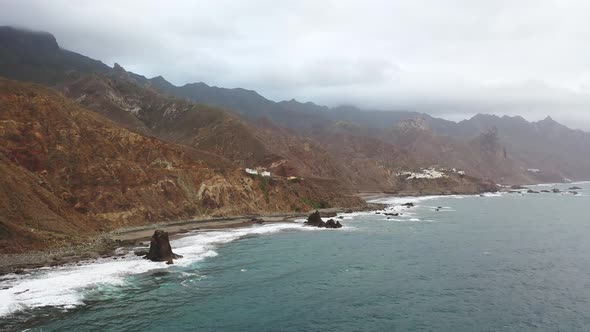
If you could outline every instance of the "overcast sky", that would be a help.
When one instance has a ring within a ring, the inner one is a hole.
[[[244,0],[240,1],[144,1],[60,1],[0,0],[0,24],[21,26],[53,33],[62,47],[87,55],[111,65],[116,62],[127,69],[149,77],[161,75],[176,85],[201,81],[211,85],[253,89],[273,100],[295,99],[329,105],[352,104],[367,108],[416,110],[456,120],[478,113],[519,114],[530,120],[541,119],[548,115],[575,128],[590,129],[590,1],[496,0],[319,1]]]

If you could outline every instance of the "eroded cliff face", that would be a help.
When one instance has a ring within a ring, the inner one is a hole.
[[[96,113],[89,111],[55,91],[35,85],[4,80],[0,80],[0,166],[3,170],[0,191],[0,205],[3,212],[0,221],[0,252],[12,252],[33,248],[49,247],[118,227],[199,217],[307,210],[320,206],[359,206],[363,204],[360,199],[333,191],[312,180],[295,182],[282,178],[273,179],[247,175],[233,164],[223,158],[185,146],[174,145],[126,129]]]

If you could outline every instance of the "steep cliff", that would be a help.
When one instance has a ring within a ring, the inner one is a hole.
[[[282,178],[266,178],[248,175],[226,159],[185,146],[171,144],[124,128],[96,113],[88,110],[57,92],[40,86],[0,79],[0,165],[3,175],[0,190],[0,251],[6,252],[48,247],[117,227],[206,216],[215,216],[300,210],[307,210],[320,206],[358,206],[364,204],[357,197],[339,194],[322,183],[311,180],[292,182]]]

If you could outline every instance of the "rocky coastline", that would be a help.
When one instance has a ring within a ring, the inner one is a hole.
[[[245,227],[261,224],[294,222],[295,219],[306,218],[312,212],[295,212],[291,213],[256,215],[252,215],[161,223],[129,228],[124,228],[92,237],[86,241],[72,245],[41,251],[31,251],[14,254],[0,254],[0,275],[13,273],[18,274],[23,273],[29,269],[45,267],[53,267],[71,264],[79,264],[100,258],[118,259],[134,248],[143,245],[148,249],[150,237],[154,234],[154,230],[159,229],[166,231],[172,240],[190,231],[203,231]],[[368,211],[382,209],[382,204],[369,203],[365,206],[354,208],[334,208],[318,209],[322,217],[330,217],[340,213],[351,211]]]
[[[257,215],[248,215],[157,223],[134,227],[122,228],[109,232],[90,237],[87,241],[42,251],[31,251],[14,254],[0,254],[0,275],[12,273],[22,273],[28,269],[59,266],[69,264],[82,264],[82,262],[100,258],[106,258],[117,259],[133,248],[144,244],[146,249],[149,244],[149,240],[156,229],[162,229],[169,233],[172,239],[179,237],[190,231],[202,231],[244,227],[266,223],[277,223],[294,222],[295,219],[308,218],[315,210],[307,212],[294,212]],[[384,197],[396,196],[405,197],[417,197],[433,195],[451,195],[455,194],[468,195],[481,195],[483,192],[449,192],[440,190],[435,192],[409,191],[392,193],[386,192],[360,192],[355,195],[365,201],[369,201]],[[331,208],[317,209],[322,218],[333,218],[338,213],[357,211],[375,211],[384,209],[383,204],[367,203],[366,205],[355,208]],[[517,192],[522,194],[527,193],[528,187],[515,186],[498,189],[502,192]],[[332,221],[329,226],[311,223],[311,225],[316,227],[339,228],[337,219]],[[569,191],[551,190],[543,190],[539,192],[566,193],[575,194],[572,187]]]

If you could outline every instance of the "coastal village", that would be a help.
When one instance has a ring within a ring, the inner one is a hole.
[[[246,168],[245,167],[244,172],[250,175],[257,176],[259,176],[271,178],[273,177],[273,174],[265,168],[263,167],[257,167],[255,168]],[[303,178],[295,176],[286,176],[288,177],[283,177],[290,181],[298,181],[303,180]],[[278,176],[275,173],[274,177]]]
[[[424,168],[417,172],[405,171],[396,173],[397,177],[401,177],[405,180],[422,179],[431,179],[444,178],[448,177],[448,174],[451,173],[457,174],[460,176],[464,176],[465,172],[461,170],[454,168],[436,168],[436,166],[433,166],[429,168]]]
[[[248,174],[253,175],[260,175],[264,177],[271,177],[271,173],[270,172],[263,169],[259,169],[245,168],[245,172]]]

